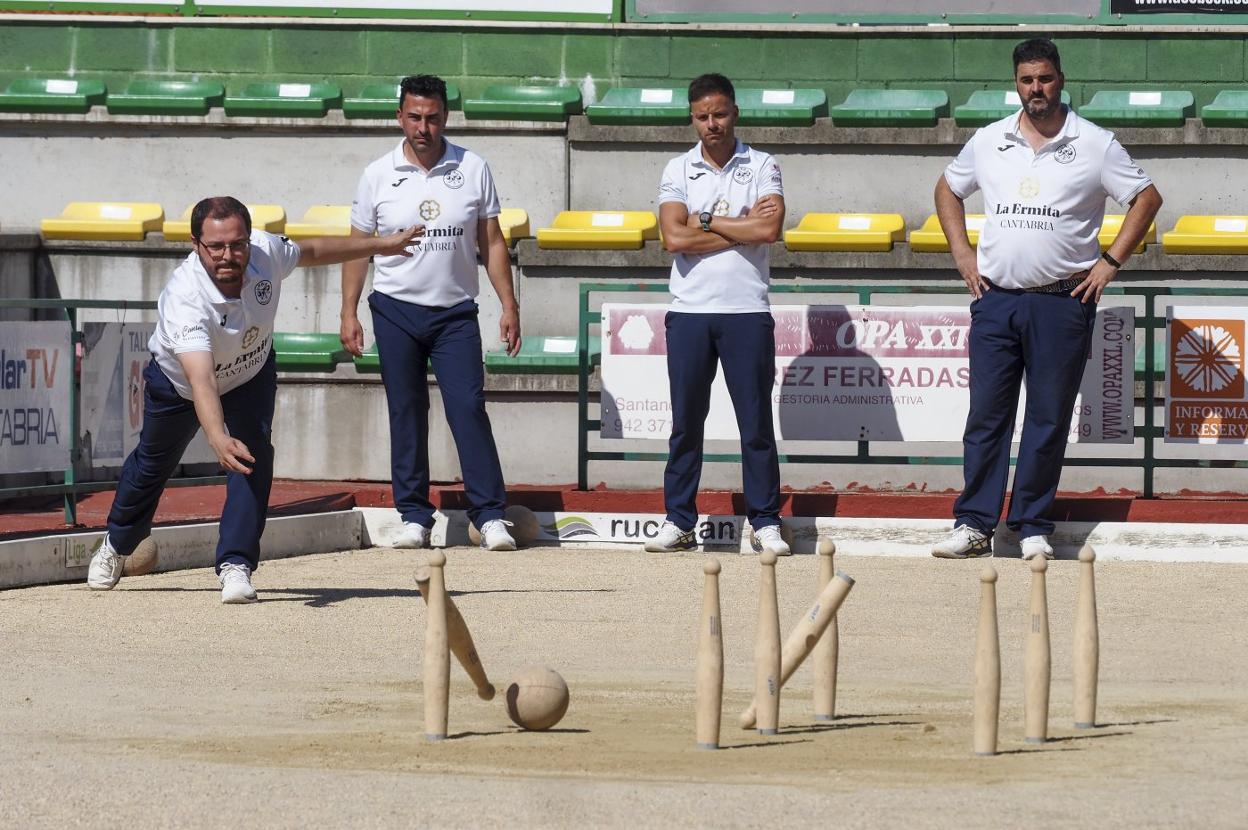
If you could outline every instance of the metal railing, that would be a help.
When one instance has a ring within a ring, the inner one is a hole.
[[[115,489],[117,481],[81,482],[77,480],[77,466],[82,456],[80,429],[81,383],[79,362],[76,358],[78,346],[84,342],[83,333],[77,324],[78,310],[84,309],[95,310],[138,311],[155,310],[158,304],[153,301],[124,301],[49,299],[0,299],[0,309],[57,310],[62,311],[71,331],[71,348],[75,355],[71,377],[69,395],[71,444],[62,484],[0,488],[0,499],[52,495],[63,495],[65,522],[69,525],[77,524],[77,495]],[[190,486],[224,483],[225,476],[171,478],[166,486]]]
[[[1157,315],[1156,300],[1162,296],[1248,297],[1248,288],[1129,286],[1110,284],[1104,294],[1143,298],[1144,312],[1135,324],[1143,330],[1144,365],[1141,371],[1134,373],[1134,381],[1143,380],[1143,423],[1134,426],[1134,437],[1142,440],[1143,453],[1138,457],[1066,457],[1066,466],[1105,467],[1136,467],[1143,471],[1142,497],[1153,498],[1155,470],[1159,468],[1227,468],[1248,469],[1248,459],[1157,458],[1155,442],[1165,437],[1163,427],[1157,423],[1155,409],[1159,402],[1154,386],[1166,375],[1153,365],[1158,330],[1166,326],[1165,314]],[[667,293],[667,284],[581,283],[580,287],[578,339],[578,489],[588,490],[590,461],[667,461],[668,452],[610,451],[589,449],[590,434],[601,430],[601,421],[589,415],[589,381],[592,370],[589,342],[591,326],[601,325],[601,313],[590,309],[591,294]],[[959,284],[922,284],[856,285],[805,283],[770,286],[772,294],[826,294],[855,295],[860,305],[869,305],[872,297],[878,294],[952,295],[963,289]],[[875,455],[871,451],[872,440],[858,440],[856,454],[779,454],[780,464],[837,464],[962,465],[962,456]],[[705,453],[704,462],[741,462],[740,453]]]

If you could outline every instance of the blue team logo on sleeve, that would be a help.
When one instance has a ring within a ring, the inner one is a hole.
[[[262,305],[266,305],[272,300],[272,283],[268,279],[259,281],[255,286],[255,294],[257,302]]]

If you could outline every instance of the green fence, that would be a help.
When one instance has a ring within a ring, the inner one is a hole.
[[[116,481],[82,482],[77,480],[76,466],[81,459],[82,452],[80,436],[80,382],[78,361],[75,359],[70,385],[70,421],[71,443],[62,484],[0,488],[0,499],[52,495],[63,495],[65,522],[70,525],[77,524],[77,495],[114,489]],[[77,323],[77,310],[156,310],[157,304],[153,301],[107,301],[52,299],[0,299],[0,309],[48,310],[61,311],[71,330],[71,343],[75,351],[85,339]],[[224,483],[225,476],[175,478],[168,481],[168,486],[191,486]]]
[[[1133,436],[1142,440],[1143,453],[1138,457],[1066,457],[1066,466],[1109,467],[1134,467],[1143,470],[1143,498],[1154,498],[1154,472],[1161,467],[1248,469],[1248,459],[1157,458],[1156,442],[1163,439],[1164,428],[1157,422],[1155,409],[1160,401],[1155,390],[1157,381],[1164,379],[1165,372],[1157,369],[1153,363],[1158,331],[1166,325],[1165,315],[1156,313],[1156,299],[1163,296],[1248,297],[1248,288],[1140,287],[1109,285],[1104,294],[1143,297],[1144,312],[1135,325],[1143,330],[1144,365],[1134,373],[1134,381],[1143,381],[1143,424],[1136,423]],[[590,309],[591,294],[658,293],[668,292],[666,284],[635,284],[585,283],[580,286],[579,302],[578,431],[578,489],[588,490],[590,461],[667,461],[667,452],[630,452],[589,450],[589,435],[601,429],[600,419],[589,414],[589,381],[592,370],[589,346],[590,328],[601,324],[601,313]],[[858,441],[855,454],[780,454],[779,462],[793,464],[962,465],[962,456],[876,455],[871,450],[872,441]],[[868,286],[835,284],[771,285],[773,294],[835,294],[856,296],[860,305],[869,305],[873,295],[900,294],[929,295],[950,295],[960,290],[956,285],[906,284]],[[708,462],[741,462],[739,453],[706,453],[703,459]]]

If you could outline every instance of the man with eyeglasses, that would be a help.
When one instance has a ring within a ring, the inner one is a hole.
[[[258,565],[273,470],[272,423],[277,382],[273,332],[282,281],[297,267],[323,266],[375,255],[404,257],[425,231],[418,225],[378,238],[310,238],[299,242],[253,229],[247,208],[231,196],[202,199],[193,209],[190,225],[194,251],[177,267],[158,299],[158,322],[148,345],[153,357],[144,372],[144,417],[138,446],[125,461],[107,523],[108,532],[88,567],[88,586],[95,590],[109,590],[120,580],[126,558],[149,535],[160,495],[200,426],[228,477],[215,561],[224,603],[249,603],[258,598],[249,578]]]

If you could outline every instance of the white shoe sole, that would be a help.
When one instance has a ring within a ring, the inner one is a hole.
[[[258,601],[258,597],[254,595],[250,596],[244,595],[236,595],[228,597],[224,595],[222,597],[222,604],[250,604]]]

